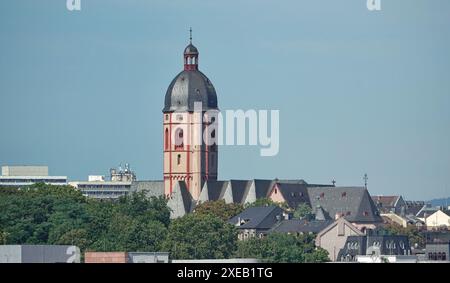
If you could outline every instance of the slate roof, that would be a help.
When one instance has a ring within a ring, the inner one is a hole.
[[[416,216],[419,211],[425,206],[425,202],[421,201],[406,201],[406,209],[405,214],[408,215],[412,215]]]
[[[261,206],[257,207],[249,207],[239,214],[233,217],[229,220],[229,224],[238,225],[240,221],[246,222],[243,224],[236,227],[239,229],[259,229],[266,230],[272,228],[276,223],[281,221],[283,217],[283,211],[280,207],[276,206]]]
[[[433,214],[434,213],[440,209],[436,207],[434,207],[425,206],[415,215],[420,218],[424,218],[425,216],[429,216]]]
[[[381,207],[391,207],[395,206],[396,203],[400,196],[383,196],[377,195],[379,196],[372,196],[372,200],[376,203],[374,204],[381,204]]]
[[[327,213],[330,219],[335,219],[336,215],[343,217],[351,222],[365,223],[382,222],[382,219],[379,215],[379,213],[368,192],[364,187],[317,187],[313,188],[308,188],[308,192],[311,204],[311,207],[315,208],[319,206]]]
[[[266,198],[268,195],[272,187],[275,182],[274,180],[269,180],[255,179],[254,181],[256,196],[257,199],[262,198]]]
[[[184,181],[177,181],[173,188],[172,194],[168,201],[168,206],[171,210],[171,219],[181,217],[188,213],[192,212],[195,207],[195,202],[187,189],[186,185]]]
[[[229,182],[227,181],[208,181],[204,184],[206,184],[203,189],[207,189],[208,196],[207,194],[207,196],[209,201],[216,201],[222,199]]]
[[[289,220],[284,220],[280,223],[271,229],[271,232],[294,233],[318,233],[335,221],[331,220],[317,221],[309,221],[302,219],[291,219]]]
[[[299,204],[304,203],[310,205],[310,202],[308,194],[307,185],[304,183],[276,183],[276,187],[274,187],[274,191],[276,188],[280,194],[281,193],[286,202],[288,206],[295,209]]]
[[[250,180],[230,180],[230,185],[232,190],[233,200],[234,203],[239,203],[244,204],[246,198],[249,191],[251,184],[252,186],[252,181]]]
[[[133,181],[131,185],[130,191],[133,192],[138,192],[145,191],[146,196],[149,197],[155,196],[154,197],[164,196],[164,182],[162,181]]]

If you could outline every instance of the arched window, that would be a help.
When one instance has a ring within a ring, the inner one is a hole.
[[[215,138],[216,134],[214,129],[211,133],[211,138]]]
[[[183,149],[184,144],[183,143],[183,139],[184,135],[183,133],[183,129],[178,128],[175,133],[176,140],[175,143],[175,149]]]
[[[165,139],[164,137],[165,143],[165,150],[168,150],[169,148],[169,133],[167,128],[166,127],[165,134]]]
[[[181,163],[181,154],[178,154],[177,157],[177,165],[180,165]]]

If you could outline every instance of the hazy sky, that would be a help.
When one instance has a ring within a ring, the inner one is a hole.
[[[223,1],[191,0],[82,0],[82,11],[76,12],[66,11],[66,0],[1,0],[0,8],[0,164],[47,164],[52,175],[67,175],[71,180],[86,179],[88,174],[107,174],[109,168],[129,162],[140,179],[162,179],[162,112],[165,92],[171,80],[182,68],[182,51],[187,44],[189,26],[194,29],[194,43],[200,51],[200,69],[214,82],[220,109],[280,109],[280,153],[274,157],[260,157],[258,147],[220,147],[219,178],[302,178],[311,183],[330,183],[333,178],[342,186],[362,185],[364,172],[369,175],[369,189],[372,194],[402,194],[408,199],[429,199],[450,194],[450,0],[382,0],[382,12],[369,12],[365,0],[309,0],[305,1],[255,0]]]

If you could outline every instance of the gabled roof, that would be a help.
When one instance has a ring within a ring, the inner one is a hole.
[[[269,180],[255,179],[254,182],[256,198],[258,199],[261,198],[267,198],[270,191],[272,187],[275,182],[274,180]]]
[[[145,196],[150,197],[154,196],[155,197],[164,196],[164,182],[162,181],[133,181],[131,185],[131,187],[130,191],[133,192],[138,192],[145,191]]]
[[[310,205],[309,197],[308,194],[307,185],[303,183],[279,183],[277,182],[272,189],[271,193],[280,192],[289,207],[295,209],[299,204],[304,203]]]
[[[318,187],[314,188],[308,188],[308,192],[312,208],[321,206],[328,214],[330,218],[334,219],[337,217],[343,217],[351,222],[365,223],[382,222],[382,220],[377,209],[368,192],[364,187]]]
[[[319,232],[316,238],[316,245],[320,247],[321,241],[322,236],[323,236],[330,231],[335,227],[339,225],[345,226],[345,227],[349,228],[352,233],[356,235],[364,235],[364,233],[344,218],[342,217],[336,220],[329,225],[327,226]],[[346,231],[346,229],[341,229],[342,231]]]
[[[227,181],[206,181],[204,185],[201,194],[200,199],[203,201],[215,201],[219,200],[223,198],[229,182]]]
[[[309,221],[302,219],[291,219],[289,220],[284,220],[273,228],[272,227],[271,232],[294,233],[318,233],[335,221],[332,220],[316,221]]]
[[[235,203],[239,203],[243,204],[244,203],[249,190],[251,185],[252,185],[252,181],[250,180],[229,180],[232,191],[233,199],[234,204]]]
[[[378,195],[376,196],[372,196],[372,200],[373,200],[375,204],[381,204],[381,207],[391,207],[395,206],[397,202],[400,198],[400,196],[386,196]]]
[[[260,206],[258,207],[249,207],[239,214],[230,219],[229,223],[235,225],[240,229],[269,229],[273,227],[277,223],[281,221],[283,217],[283,211],[280,207],[276,206]],[[238,224],[243,223],[240,225]]]
[[[440,209],[436,207],[430,207],[425,205],[425,206],[422,207],[416,215],[416,217],[423,218],[427,217],[433,214]]]
[[[192,212],[195,205],[195,203],[191,195],[187,189],[186,185],[184,181],[177,181],[173,188],[172,194],[169,199],[167,204],[171,210],[171,219],[181,217],[190,212]]]
[[[424,201],[406,201],[406,208],[405,215],[412,215],[416,216],[420,210],[426,206]]]

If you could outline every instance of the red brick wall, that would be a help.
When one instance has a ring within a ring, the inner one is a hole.
[[[127,263],[128,261],[128,256],[126,252],[86,252],[85,255],[85,260],[84,258],[85,263]]]

